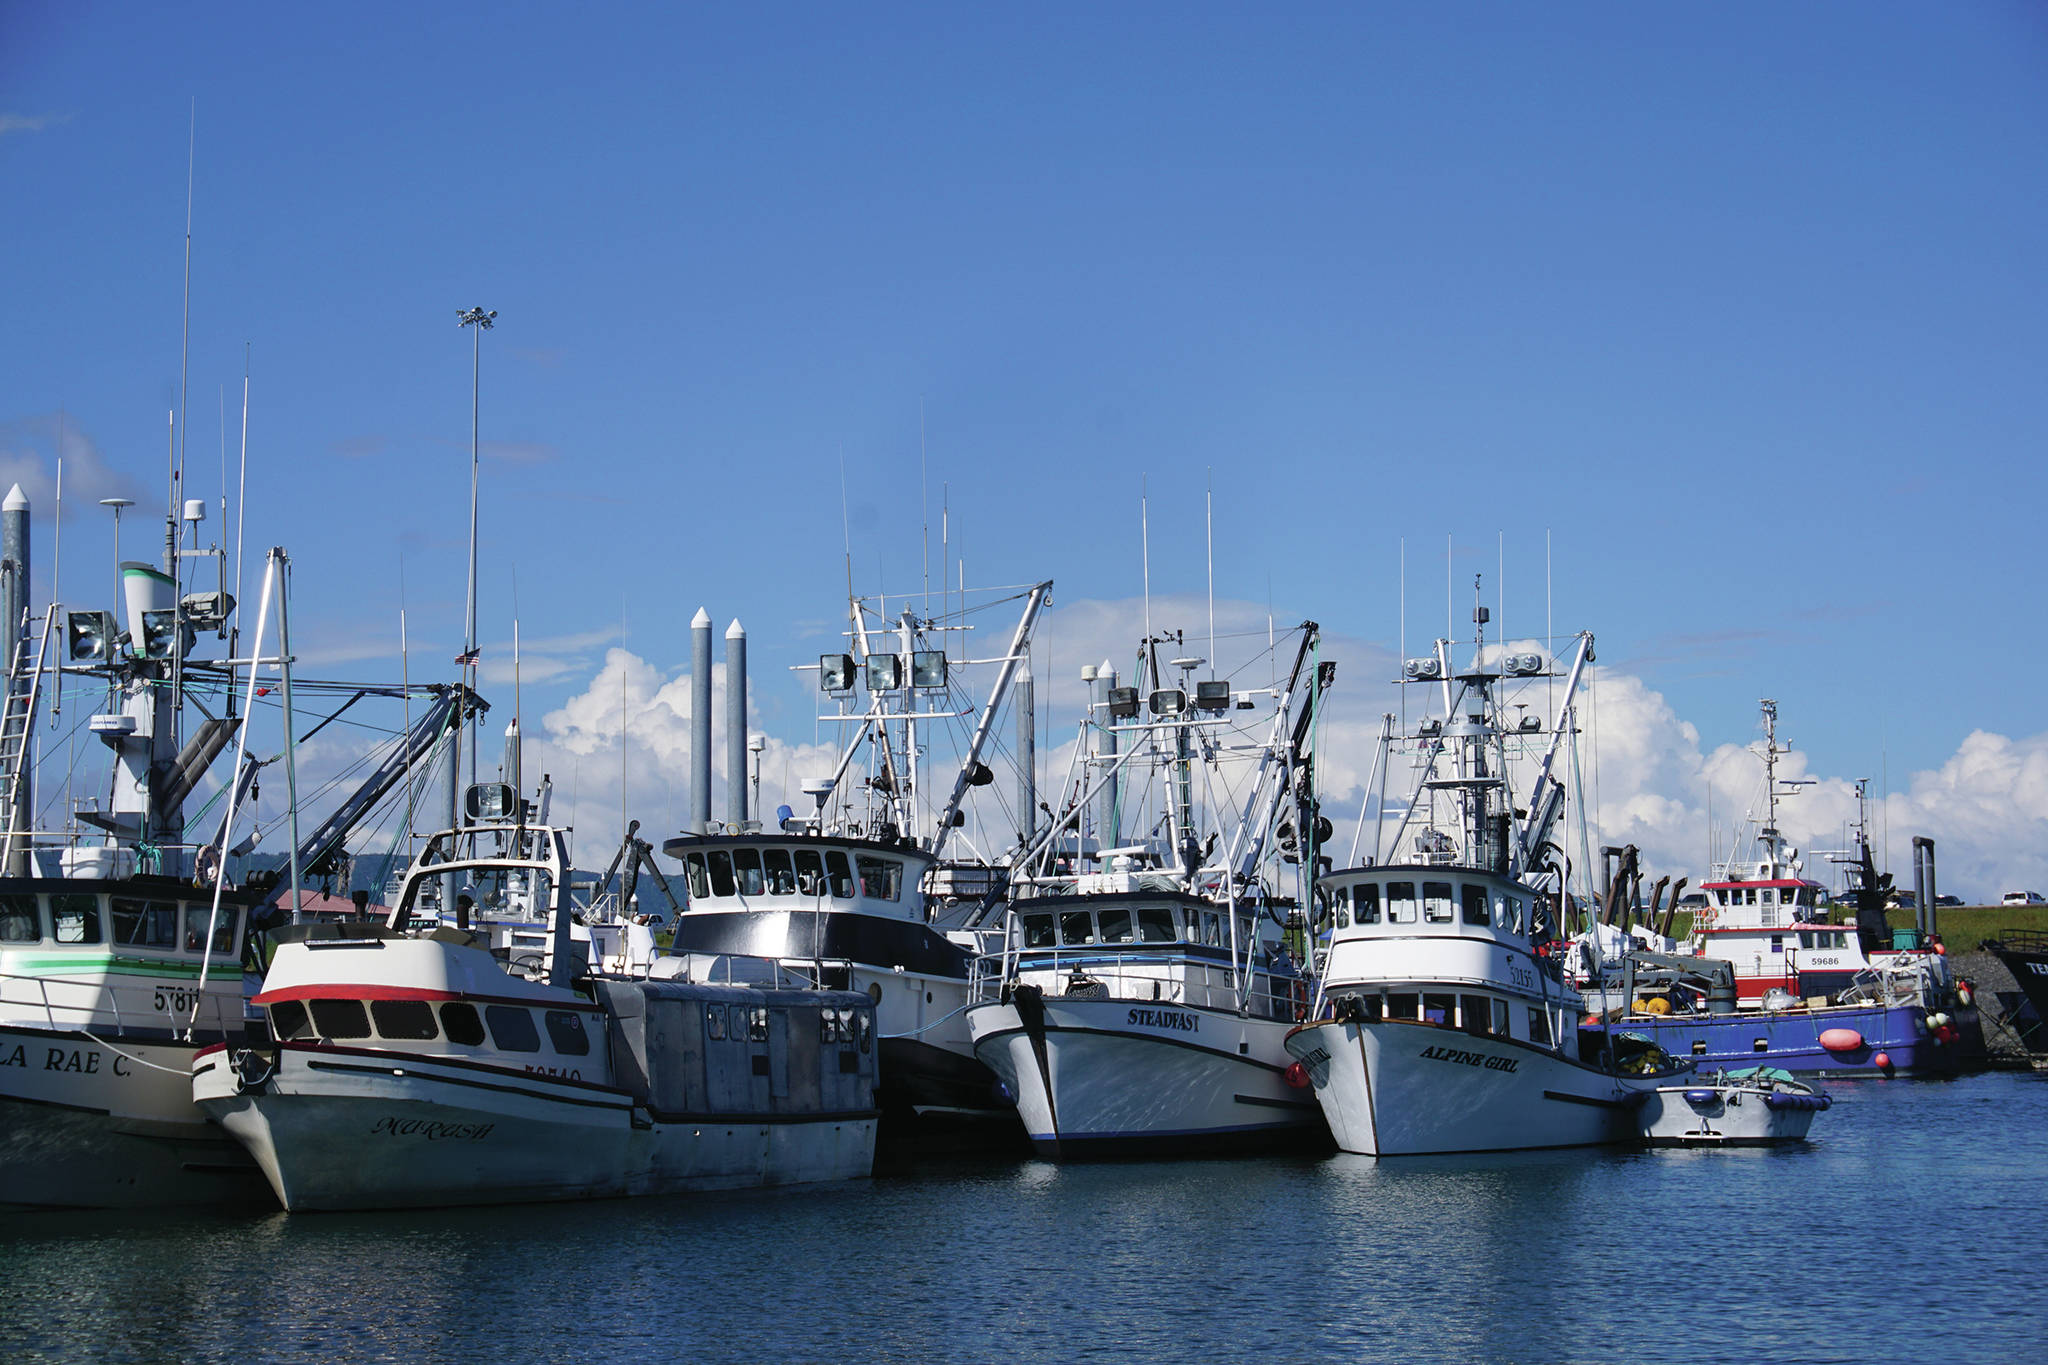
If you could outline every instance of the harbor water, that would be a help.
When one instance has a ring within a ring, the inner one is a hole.
[[[1378,1161],[1355,1157],[1063,1166],[1029,1160],[949,1163],[869,1182],[711,1197],[378,1215],[10,1214],[0,1221],[0,1358],[7,1361],[826,1360],[940,1361],[1241,1359],[1839,1361],[2037,1359],[2045,1316],[2031,1280],[2048,1249],[2048,1077],[1993,1073],[1945,1082],[1837,1081],[1810,1143],[1782,1150],[1576,1152]]]

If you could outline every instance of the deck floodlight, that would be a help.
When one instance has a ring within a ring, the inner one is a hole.
[[[234,596],[226,591],[186,594],[180,601],[186,621],[197,630],[216,630],[223,626],[236,605]]]
[[[1230,683],[1226,680],[1197,681],[1195,685],[1195,709],[1211,712],[1221,712],[1229,709],[1231,700]]]
[[[1187,708],[1187,694],[1180,689],[1159,689],[1151,692],[1148,701],[1151,714],[1165,716],[1182,714]]]
[[[1138,690],[1134,687],[1113,687],[1108,690],[1107,703],[1111,719],[1134,719],[1138,712]]]
[[[1537,676],[1545,671],[1545,657],[1538,653],[1515,653],[1505,656],[1505,671],[1508,676]]]
[[[465,794],[465,809],[470,821],[509,819],[514,814],[516,798],[509,783],[478,783],[470,785]]]
[[[903,660],[897,655],[871,655],[865,658],[866,687],[871,692],[879,692],[897,690],[903,686]]]
[[[142,611],[143,640],[140,652],[145,658],[157,660],[169,659],[188,650],[194,639],[192,632],[181,622],[177,608]]]
[[[68,657],[75,662],[103,662],[111,659],[117,642],[117,633],[113,613],[98,611],[77,611],[68,613],[66,637]]]
[[[911,673],[913,686],[922,689],[942,689],[947,685],[948,673],[948,661],[943,651],[914,651],[911,656]]]
[[[855,666],[853,657],[848,654],[826,654],[819,657],[821,691],[834,694],[851,692],[855,682]]]
[[[1437,681],[1443,677],[1441,661],[1433,655],[1407,659],[1404,665],[1404,674],[1407,679],[1413,681]]]

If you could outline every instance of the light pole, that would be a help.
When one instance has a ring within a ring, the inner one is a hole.
[[[466,633],[464,657],[472,671],[477,665],[478,524],[480,345],[481,333],[493,328],[497,312],[476,307],[458,311],[459,328],[476,327],[473,337],[472,436],[472,467]],[[469,723],[469,770],[474,782],[477,769],[477,735],[473,714]]]

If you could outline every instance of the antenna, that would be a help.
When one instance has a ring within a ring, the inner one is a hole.
[[[1152,634],[1149,610],[1149,507],[1147,476],[1141,475],[1141,536],[1145,635],[1149,641]]]
[[[924,397],[920,396],[919,407],[920,429],[920,490],[921,544],[924,614],[929,618],[929,544],[927,456]],[[942,566],[942,592],[943,588],[943,570]]]
[[[193,192],[196,146],[196,96],[191,102],[188,136],[188,175],[187,218],[185,241],[183,325],[181,340],[181,366],[180,399],[176,426],[178,438],[176,463],[172,486],[172,514],[176,514],[178,475],[183,469],[185,415],[187,404],[189,361],[190,272],[192,250]],[[176,576],[175,560],[169,567]]]
[[[236,600],[241,601],[243,562],[243,533],[246,523],[246,486],[249,398],[250,387],[249,372],[249,343],[245,341],[245,370],[242,421],[239,485],[237,495],[235,568]],[[240,617],[237,613],[236,622],[230,633],[229,655],[231,659],[238,657],[239,622]],[[231,666],[230,702],[232,700],[232,686],[235,666]]]
[[[1207,545],[1209,640],[1210,679],[1215,679],[1215,625],[1213,551],[1213,468],[1205,478],[1205,513]]]

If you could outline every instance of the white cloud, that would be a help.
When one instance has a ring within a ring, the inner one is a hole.
[[[133,480],[112,468],[95,442],[75,421],[50,412],[0,424],[0,494],[17,482],[40,515],[56,505],[56,457],[61,453],[64,467],[64,515],[68,521],[83,509],[95,509],[99,499],[118,496],[143,501]]]
[[[26,132],[37,132],[69,122],[71,114],[24,115],[0,112],[0,136]]]

